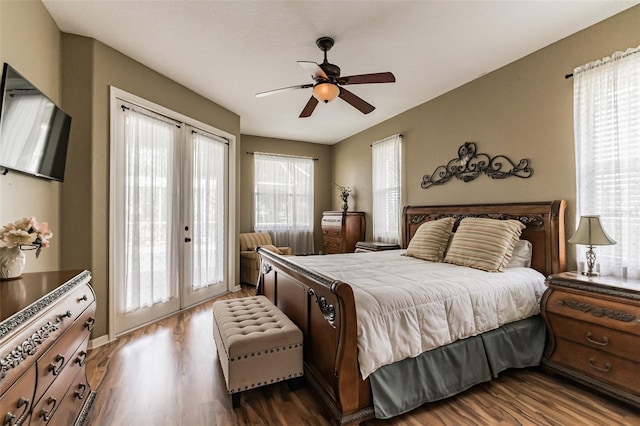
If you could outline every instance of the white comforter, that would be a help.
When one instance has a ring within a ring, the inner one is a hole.
[[[353,289],[358,323],[358,344],[361,375],[364,379],[380,367],[465,338],[476,335],[514,321],[520,320],[539,313],[540,300],[545,288],[543,275],[531,268],[507,268],[503,273],[492,273],[444,263],[434,263],[399,255],[405,251],[396,250],[371,253],[359,253],[340,255],[295,257],[289,259],[300,265],[329,277],[349,283]]]

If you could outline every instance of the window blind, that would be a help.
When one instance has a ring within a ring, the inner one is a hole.
[[[390,243],[399,243],[400,236],[401,198],[402,194],[401,175],[401,135],[394,135],[372,144],[372,180],[373,202],[373,236],[375,241]]]

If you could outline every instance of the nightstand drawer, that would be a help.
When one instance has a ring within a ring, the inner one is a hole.
[[[640,363],[633,362],[622,358],[563,339],[557,339],[555,349],[551,361],[561,364],[575,371],[580,372],[587,376],[616,386],[623,389],[628,392],[636,395],[640,395],[640,390],[637,386],[640,381]]]
[[[638,335],[640,335],[640,307],[592,297],[588,297],[570,292],[556,290],[550,295],[545,307],[547,312],[551,312],[563,316],[601,325],[607,328],[619,330]]]
[[[557,338],[564,338],[591,348],[619,356],[626,359],[640,363],[640,352],[637,347],[638,341],[637,336],[608,328],[592,323],[584,322],[550,313],[548,313],[548,321],[554,333]]]

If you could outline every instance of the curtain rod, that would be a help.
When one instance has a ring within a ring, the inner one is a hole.
[[[372,144],[370,144],[370,147],[372,147],[377,143],[384,141],[391,138],[395,137],[396,135],[392,135],[377,141]],[[398,138],[403,139],[403,135],[401,134],[397,134],[397,137],[400,137]]]
[[[159,119],[151,114],[155,114],[173,122],[177,128],[181,128],[180,124],[178,124],[178,121],[164,114],[159,113],[148,109],[144,107],[128,102],[145,111],[135,111],[148,117],[160,121],[164,121]],[[127,110],[131,110],[131,108],[123,104],[120,106],[123,111]]]
[[[592,62],[593,66],[591,67],[594,68],[607,64],[612,61],[616,61],[622,59],[640,52],[640,46],[637,48],[631,48],[624,52],[617,52],[613,55],[609,57],[603,59],[599,61]],[[574,74],[572,73],[565,75],[565,79],[573,78]],[[588,65],[590,64],[585,64]]]
[[[319,161],[319,159],[317,158],[308,157],[291,155],[283,154],[270,153],[258,152],[258,154],[269,155],[276,156],[289,157],[298,158],[311,159],[314,161]],[[246,151],[246,154],[253,155],[257,153],[255,152]]]

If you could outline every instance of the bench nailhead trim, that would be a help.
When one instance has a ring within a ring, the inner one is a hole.
[[[267,381],[263,382],[260,382],[253,384],[245,386],[242,388],[233,389],[229,390],[229,394],[237,393],[246,390],[251,389],[265,385],[267,385]],[[269,383],[279,382],[282,381],[303,376],[303,372],[298,372],[300,373],[291,374],[287,377],[279,377],[275,379],[270,379]]]
[[[229,360],[230,362],[237,361],[239,360],[248,358],[248,356],[254,357],[255,356],[260,356],[264,353],[265,354],[274,352],[274,348],[269,350],[265,350],[263,353],[262,351],[255,353],[248,354],[243,356],[241,355],[235,358],[230,358]],[[283,351],[287,350],[292,349],[302,348],[303,344],[296,344],[286,347],[276,348],[275,351],[278,352],[281,350]]]

